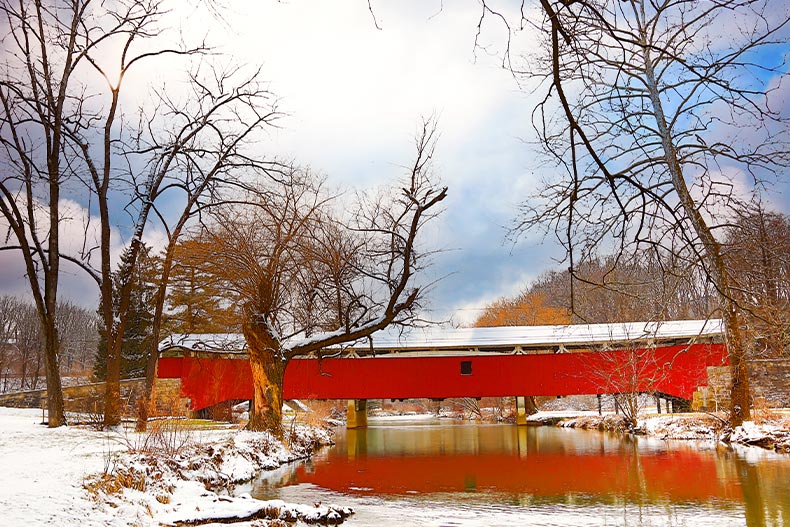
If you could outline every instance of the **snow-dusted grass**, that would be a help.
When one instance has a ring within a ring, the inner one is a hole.
[[[234,430],[192,430],[182,425],[152,427],[154,431],[142,435],[120,430],[107,433],[79,427],[46,428],[40,424],[40,410],[0,408],[0,524],[14,526],[132,526],[149,527],[187,522],[195,524],[213,521],[244,520],[239,526],[282,525],[279,520],[268,521],[264,518],[299,519],[306,522],[339,522],[352,512],[341,507],[296,505],[276,501],[266,502],[232,494],[235,485],[253,478],[259,472],[311,454],[317,446],[331,441],[326,431],[313,427],[295,426],[286,431],[285,444],[268,434]]]

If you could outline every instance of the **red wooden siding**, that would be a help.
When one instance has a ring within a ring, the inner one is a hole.
[[[643,350],[527,355],[484,354],[472,356],[385,356],[360,358],[312,359],[294,359],[287,366],[284,383],[284,399],[381,399],[472,397],[528,395],[545,396],[608,393],[631,391],[654,391],[689,399],[696,387],[707,384],[707,366],[722,366],[728,361],[724,344],[695,344]],[[182,396],[190,398],[192,408],[196,410],[227,400],[252,398],[252,382],[248,360],[180,357],[160,359],[158,373],[160,378],[182,378]],[[471,362],[471,374],[461,374],[461,362]]]

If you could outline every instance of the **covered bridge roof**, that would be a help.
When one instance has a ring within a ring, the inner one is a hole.
[[[654,322],[637,322],[606,324],[585,324],[542,326],[514,326],[471,328],[406,328],[395,326],[374,333],[370,339],[365,338],[342,346],[346,350],[352,350],[362,354],[372,350],[379,353],[455,350],[494,351],[564,348],[605,347],[621,347],[633,344],[672,344],[717,339],[724,335],[721,319]],[[217,352],[229,354],[246,354],[246,345],[242,334],[174,334],[160,343],[160,351],[180,349],[198,352]],[[290,341],[291,346],[297,344],[301,339],[295,338]]]

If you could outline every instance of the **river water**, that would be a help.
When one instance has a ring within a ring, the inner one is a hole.
[[[318,453],[312,460],[288,465],[264,475],[254,486],[252,495],[262,499],[278,499],[300,503],[332,503],[354,508],[355,514],[344,525],[353,526],[555,526],[625,525],[634,526],[790,526],[790,456],[744,447],[727,448],[704,442],[666,441],[643,437],[632,438],[592,431],[539,427],[459,423],[435,420],[371,419],[367,429],[339,431],[336,445]]]

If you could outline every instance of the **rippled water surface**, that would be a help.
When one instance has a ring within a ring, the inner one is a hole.
[[[263,499],[277,498],[302,503],[324,502],[350,506],[357,512],[345,526],[409,526],[614,525],[655,526],[790,525],[790,457],[751,448],[728,449],[707,443],[671,442],[642,437],[628,438],[596,432],[553,428],[448,423],[444,420],[371,420],[368,429],[339,431],[336,445],[319,453],[311,461],[289,465],[267,474],[254,486],[253,495]]]

